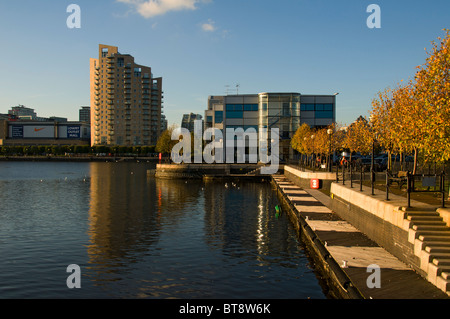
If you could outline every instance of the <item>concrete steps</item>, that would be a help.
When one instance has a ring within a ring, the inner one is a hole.
[[[416,211],[406,211],[406,219],[409,223],[408,239],[414,246],[415,255],[420,258],[420,267],[427,275],[427,279],[437,287],[448,294],[450,297],[450,229],[437,211],[423,210]]]

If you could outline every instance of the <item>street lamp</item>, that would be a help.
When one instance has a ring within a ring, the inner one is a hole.
[[[332,172],[332,138],[333,130],[328,128],[327,133],[329,136],[329,172]]]
[[[312,154],[313,168],[313,173],[315,170],[315,166],[316,162],[315,164],[314,148],[314,141],[315,135],[311,135],[312,143],[312,150],[313,150]]]

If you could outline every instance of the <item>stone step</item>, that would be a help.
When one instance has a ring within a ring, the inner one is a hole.
[[[416,233],[419,237],[424,236],[425,238],[428,237],[450,237],[450,230],[442,231],[433,231],[429,230],[431,231],[417,231]]]
[[[437,279],[436,284],[437,287],[448,294],[450,297],[450,279],[445,279],[441,276],[440,275]]]
[[[429,235],[423,235],[422,233],[419,237],[419,241],[420,240],[424,242],[428,242],[439,241],[441,242],[448,241],[450,242],[450,237],[448,236]]]
[[[438,265],[437,265],[432,261],[435,259],[446,259],[450,258],[450,252],[448,253],[444,252],[440,252],[430,253],[424,250],[422,250],[419,257],[420,259],[420,268],[424,271],[430,276],[431,274],[431,270],[435,269],[434,270],[434,274],[436,275],[436,270],[437,268],[442,266],[442,264]]]
[[[407,216],[440,216],[440,214],[438,212],[434,211],[418,211],[414,212],[414,211],[412,212],[406,212]]]
[[[435,285],[437,284],[438,279],[441,275],[442,273],[449,272],[450,270],[450,266],[445,266],[441,265],[437,266],[436,264],[432,263],[430,263],[427,268],[427,277],[428,281],[429,281]]]
[[[442,222],[443,220],[443,218],[439,216],[407,216],[407,220],[412,221],[410,222],[427,221],[437,221]]]
[[[442,276],[444,280],[449,280],[450,278],[450,272],[446,271],[444,272],[442,272],[441,275]]]
[[[450,266],[450,258],[434,258],[432,262],[437,266]]]
[[[450,231],[450,228],[446,226],[436,225],[413,225],[412,228],[413,230],[420,231]]]
[[[435,253],[450,253],[450,245],[446,247],[426,247],[425,250],[430,253],[432,254]]]
[[[432,230],[417,231],[413,229],[409,229],[408,234],[408,240],[409,242],[414,244],[415,243],[415,239],[418,239],[422,241],[430,241],[430,239],[436,241],[438,237],[439,238],[444,239],[440,241],[445,241],[450,240],[450,230],[440,231],[430,231]]]
[[[422,226],[444,226],[448,227],[446,223],[443,221],[413,221],[415,222],[411,222],[410,225],[415,226],[415,225]]]
[[[428,247],[450,247],[450,242],[446,241],[432,241],[430,242],[424,242],[423,245],[423,249],[426,249]]]

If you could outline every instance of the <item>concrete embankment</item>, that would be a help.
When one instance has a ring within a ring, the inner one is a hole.
[[[152,162],[156,162],[159,160],[154,157],[123,156],[0,156],[0,161],[6,161],[29,162],[43,162],[47,161],[50,162],[131,162],[140,161],[145,162],[147,161]]]
[[[364,298],[383,299],[444,299],[448,298],[447,294],[427,280],[409,264],[388,251],[375,240],[369,237],[358,227],[349,221],[339,212],[343,207],[337,207],[339,211],[333,209],[338,196],[331,198],[318,190],[313,190],[308,187],[301,187],[296,184],[306,185],[308,180],[311,176],[301,176],[304,180],[301,184],[298,179],[291,180],[294,171],[286,167],[284,175],[273,175],[273,182],[277,187],[281,199],[291,218],[309,249],[319,271],[328,284],[330,297],[356,299]],[[403,236],[399,234],[390,233],[386,222],[385,228],[378,229],[387,239],[391,236],[391,241],[395,241],[392,236]],[[397,216],[399,224],[401,218],[394,214],[386,214],[387,219],[395,221]],[[330,188],[334,190],[334,183],[330,182]],[[370,224],[374,221],[366,218],[366,222]],[[397,251],[403,251],[401,246]],[[398,242],[405,242],[404,238]],[[321,177],[315,174],[314,178]]]
[[[269,179],[271,175],[265,175],[261,174],[260,170],[264,165],[252,164],[157,164],[155,172],[155,177],[159,178],[174,179],[231,179],[235,178],[244,179]],[[282,166],[279,170],[283,170]]]

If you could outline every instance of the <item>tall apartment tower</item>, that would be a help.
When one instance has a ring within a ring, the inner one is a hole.
[[[90,59],[91,124],[91,145],[121,145],[125,146],[156,145],[157,140],[161,133],[161,121],[163,92],[162,91],[162,78],[153,78],[150,67],[142,66],[135,63],[131,55],[118,53],[118,47],[105,45],[99,45],[99,59]]]

